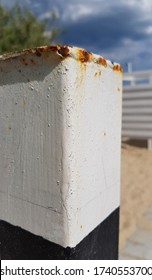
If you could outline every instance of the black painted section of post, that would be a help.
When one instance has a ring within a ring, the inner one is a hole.
[[[25,259],[30,260],[30,259],[41,260],[95,260],[99,259],[104,260],[110,260],[118,258],[118,240],[119,218],[119,209],[117,209],[76,246],[75,248],[64,248],[58,245],[43,239],[43,238],[34,235],[18,227],[13,226],[3,221],[0,221],[0,251],[1,259],[10,260],[21,260]],[[89,223],[89,216],[88,221]]]

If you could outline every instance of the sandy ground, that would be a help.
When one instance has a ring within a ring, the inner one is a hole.
[[[146,210],[148,206],[152,204],[152,151],[149,150],[143,147],[140,147],[129,145],[123,142],[122,147],[122,156],[121,160],[122,164],[121,169],[121,192],[120,223],[119,246],[120,251],[124,246],[127,239],[134,231],[138,222],[142,217],[143,214]]]

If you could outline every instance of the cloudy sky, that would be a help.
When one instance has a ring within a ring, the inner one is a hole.
[[[133,70],[148,69],[152,69],[152,0],[72,0],[62,1],[64,0],[23,0],[28,3],[35,13],[40,14],[46,17],[48,16],[48,11],[54,9],[58,17],[58,21],[66,30],[62,37],[62,43],[83,47],[90,51],[97,53],[104,56],[108,59],[121,63],[125,69],[125,63],[131,62],[132,64]],[[5,0],[4,3],[12,3],[14,0]]]

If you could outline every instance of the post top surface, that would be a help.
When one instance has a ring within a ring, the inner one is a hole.
[[[31,54],[35,54],[39,57],[46,53],[53,53],[58,56],[62,59],[67,59],[65,58],[71,57],[82,63],[86,63],[91,62],[101,65],[105,67],[109,67],[115,71],[122,72],[122,68],[121,65],[110,61],[99,55],[94,54],[82,48],[64,45],[50,45],[46,46],[42,46],[33,48],[25,49],[18,51],[8,53],[1,55],[0,56],[0,62],[6,60],[23,56]]]

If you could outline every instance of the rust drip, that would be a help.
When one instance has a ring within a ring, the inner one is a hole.
[[[91,61],[92,53],[82,49],[78,49],[78,60],[79,60],[83,63],[89,61],[90,59]]]
[[[102,58],[104,57],[99,57],[97,62],[99,63],[97,64],[101,64],[105,67],[107,67],[107,63],[106,59]]]
[[[114,71],[122,72],[122,68],[121,65],[114,65],[113,68]]]
[[[97,70],[99,71],[95,72],[94,76],[96,77],[101,75],[101,70]]]

